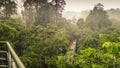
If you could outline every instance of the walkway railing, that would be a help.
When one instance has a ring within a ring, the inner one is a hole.
[[[7,48],[6,47],[7,55],[7,59],[6,57],[7,61],[8,65],[7,63],[8,68],[25,68],[25,67],[17,55],[14,50],[9,43],[9,42],[4,41],[0,41],[0,44],[5,44]]]

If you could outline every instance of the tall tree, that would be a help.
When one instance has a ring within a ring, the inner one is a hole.
[[[52,2],[51,2],[55,7],[56,14],[55,12],[56,21],[55,21],[56,23],[58,19],[61,18],[61,14],[64,9],[64,8],[66,4],[67,3],[63,0],[52,0]]]
[[[92,30],[96,30],[106,27],[110,26],[111,24],[110,20],[108,18],[106,11],[105,12],[103,7],[104,7],[101,3],[97,3],[99,4],[95,5],[93,9],[90,13],[86,19],[86,25],[92,29]]]
[[[76,23],[79,28],[83,28],[85,23],[83,18],[79,18],[81,19],[78,19],[77,23]]]
[[[13,14],[18,13],[16,11],[17,5],[14,0],[0,0],[0,8],[2,8],[2,13],[6,16],[4,17],[9,17]]]
[[[63,11],[64,7],[66,4],[67,3],[63,0],[52,0],[53,5],[57,6],[56,7],[56,10],[60,13]]]
[[[31,12],[26,14],[28,14],[28,17],[35,16],[34,18],[35,20],[35,24],[38,25],[44,25],[44,26],[48,24],[48,23],[55,22],[55,18],[59,17],[57,16],[60,15],[63,9],[64,9],[65,1],[63,0],[53,0],[50,2],[49,2],[46,0],[26,0],[24,3],[25,10],[29,9],[28,8],[31,9],[31,10],[28,10]],[[35,8],[34,9],[35,11],[35,15],[31,15],[31,14],[32,9],[31,8]],[[32,16],[29,16],[30,15]]]

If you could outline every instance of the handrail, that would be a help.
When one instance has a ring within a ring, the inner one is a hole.
[[[7,44],[7,48],[8,48],[12,57],[16,63],[18,68],[25,68],[25,67],[17,55],[14,50],[9,43],[10,42],[4,41],[0,41],[0,43],[4,43]]]

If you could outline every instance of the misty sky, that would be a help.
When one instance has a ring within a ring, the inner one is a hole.
[[[120,0],[65,0],[67,5],[66,4],[65,11],[75,11],[79,12],[83,10],[92,9],[93,8],[95,4],[100,3],[102,3],[103,4],[105,9],[114,8],[120,8]]]

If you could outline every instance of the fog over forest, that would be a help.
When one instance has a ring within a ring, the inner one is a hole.
[[[0,68],[54,68],[120,68],[120,4],[120,0],[0,0]]]

